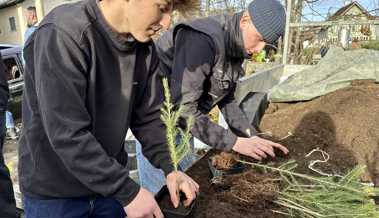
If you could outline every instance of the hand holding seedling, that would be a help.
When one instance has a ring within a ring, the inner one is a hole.
[[[190,130],[193,124],[193,117],[190,116],[187,120],[187,126],[186,130],[182,130],[177,126],[178,120],[181,115],[182,109],[180,106],[178,110],[174,110],[174,106],[171,100],[171,96],[169,86],[166,77],[163,81],[164,92],[165,96],[165,100],[163,106],[161,110],[161,118],[166,127],[166,134],[167,142],[171,160],[174,168],[174,171],[169,174],[166,179],[167,187],[170,193],[171,200],[175,208],[178,208],[180,201],[180,192],[184,192],[186,199],[184,202],[184,206],[189,206],[196,197],[196,196],[199,191],[199,185],[191,178],[182,172],[178,171],[179,166],[179,162],[190,152],[189,146],[189,142],[191,137]],[[177,138],[180,138],[179,142],[178,142]]]
[[[196,197],[198,192],[199,192],[199,185],[191,178],[184,173],[179,171],[174,171],[167,176],[166,181],[167,186],[170,193],[171,200],[175,208],[179,207],[180,199],[180,191],[181,191],[185,194],[186,198],[184,202],[184,206],[189,206]]]
[[[289,152],[287,148],[280,144],[261,138],[257,136],[255,136],[250,138],[246,138],[238,137],[236,143],[233,147],[232,149],[236,152],[253,158],[259,161],[268,157],[268,155],[272,157],[273,158],[276,156],[274,151],[274,147],[280,150],[285,154],[288,154]]]

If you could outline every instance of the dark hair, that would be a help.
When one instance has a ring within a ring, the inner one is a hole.
[[[34,6],[30,6],[26,9],[29,11],[33,11],[36,12],[36,7]]]

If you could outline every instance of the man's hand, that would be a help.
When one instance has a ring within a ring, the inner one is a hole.
[[[187,199],[183,202],[186,207],[189,206],[196,197],[196,196],[199,191],[199,185],[191,178],[184,173],[179,171],[174,171],[167,175],[166,182],[170,195],[173,205],[176,209],[179,205],[180,201],[180,196],[179,194],[181,190],[185,195]]]
[[[124,208],[128,218],[164,218],[163,214],[154,198],[153,194],[141,187],[139,192],[133,201],[128,205]]]
[[[267,158],[267,154],[274,158],[275,157],[274,148],[280,149],[284,154],[288,154],[288,149],[282,145],[259,137],[257,136],[253,136],[255,137],[247,138],[240,138],[242,137],[237,138],[237,142],[236,143],[233,147],[232,149],[236,152],[244,155],[249,156],[257,160],[261,160]]]

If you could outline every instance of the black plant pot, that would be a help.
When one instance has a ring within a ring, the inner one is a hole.
[[[155,198],[163,213],[165,218],[192,218],[194,214],[195,210],[197,206],[197,198],[193,201],[191,205],[187,207],[184,206],[183,202],[185,198],[184,194],[181,194],[181,201],[178,208],[174,208],[170,199],[170,195],[167,186],[165,186],[156,194]]]
[[[208,161],[209,168],[212,174],[212,177],[215,178],[221,178],[225,176],[226,175],[230,175],[235,174],[242,173],[246,167],[245,165],[239,162],[231,168],[229,169],[217,169],[212,163],[212,158],[209,158]]]

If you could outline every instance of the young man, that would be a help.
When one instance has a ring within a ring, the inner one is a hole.
[[[282,5],[276,0],[253,0],[246,11],[232,15],[222,15],[196,20],[192,22],[179,24],[171,30],[158,39],[157,44],[158,52],[163,63],[162,68],[171,76],[171,85],[174,101],[181,103],[186,114],[195,116],[195,123],[191,133],[196,137],[214,148],[227,151],[233,150],[241,154],[261,160],[269,156],[275,157],[274,148],[280,149],[285,155],[289,151],[283,146],[257,136],[257,131],[248,121],[247,117],[239,107],[234,97],[234,93],[237,81],[244,73],[241,65],[245,59],[250,58],[252,54],[260,52],[267,43],[273,44],[283,35],[285,27],[285,11]],[[228,131],[212,122],[206,114],[216,105],[220,108],[229,126]]]
[[[166,143],[164,126],[160,118],[160,110],[163,99],[163,92],[157,70],[158,60],[151,38],[161,27],[162,17],[169,17],[173,4],[167,0],[87,0],[77,3],[60,6],[48,14],[25,44],[24,55],[26,66],[22,116],[24,128],[20,141],[19,160],[19,171],[21,190],[24,195],[24,201],[26,218],[73,217],[107,217],[150,218],[163,216],[152,194],[137,184],[128,176],[127,163],[127,155],[124,149],[124,139],[129,126],[143,146],[144,153],[156,167],[163,169],[174,206],[179,204],[179,191],[183,191],[187,197],[186,204],[190,204],[196,196],[199,187],[193,180],[183,173],[173,171]]]
[[[27,8],[26,12],[27,26],[27,30],[25,31],[24,38],[24,42],[28,41],[27,40],[37,28],[38,19],[37,14],[36,8],[33,6],[31,6]]]
[[[0,217],[9,218],[14,218],[18,217],[16,210],[16,206],[13,189],[12,183],[7,166],[5,164],[3,153],[3,147],[5,136],[5,114],[8,102],[9,94],[8,82],[7,80],[6,69],[2,61],[1,52],[0,53],[0,185],[1,189],[0,198]]]

